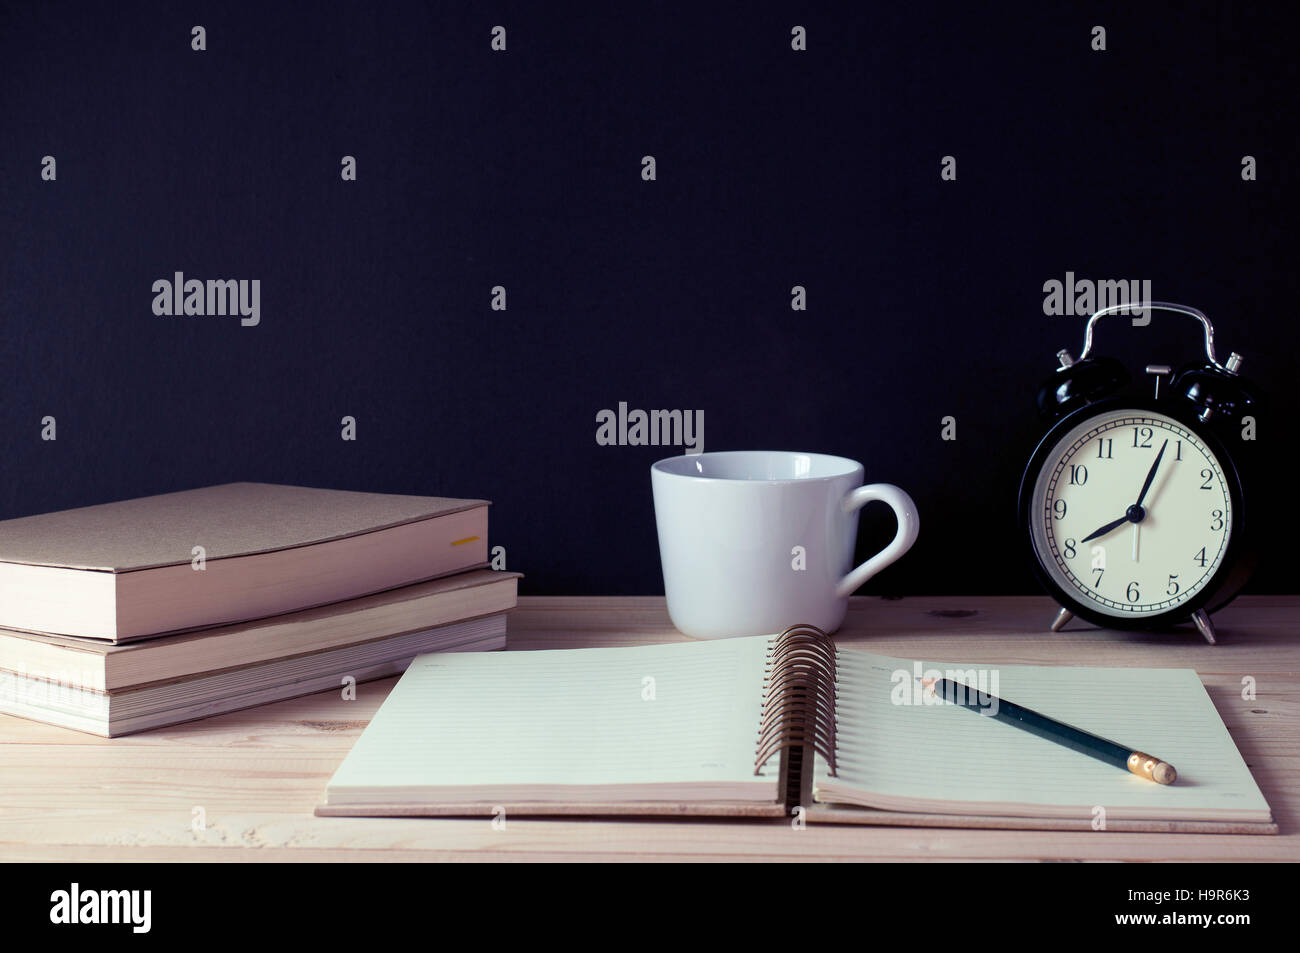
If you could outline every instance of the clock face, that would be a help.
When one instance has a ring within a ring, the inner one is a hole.
[[[1036,481],[1030,508],[1030,530],[1039,562],[1062,589],[1081,604],[1107,616],[1129,618],[1168,613],[1194,598],[1213,578],[1222,564],[1234,526],[1231,496],[1219,459],[1196,434],[1175,419],[1147,410],[1120,410],[1092,416],[1065,434],[1048,453]]]

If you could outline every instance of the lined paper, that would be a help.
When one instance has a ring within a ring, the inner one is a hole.
[[[776,800],[777,760],[759,777],[753,771],[768,637],[762,637],[633,647],[519,652],[489,655],[431,654],[418,657],[390,694],[330,782],[326,794],[328,804],[427,802],[470,800],[562,800],[590,797],[606,800],[705,799]]]
[[[981,685],[979,666],[944,662],[923,662],[922,671],[984,689],[994,695],[1169,762],[1179,773],[1174,785],[1162,786],[954,704],[916,704],[914,661],[841,650],[838,683],[838,777],[830,778],[826,763],[818,756],[814,794],[822,802],[851,803],[893,810],[983,814],[1094,817],[1099,806],[1111,817],[1141,819],[1270,820],[1269,808],[1194,670],[1008,666],[985,667]]]

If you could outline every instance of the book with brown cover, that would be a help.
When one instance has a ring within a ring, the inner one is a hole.
[[[27,517],[0,522],[0,627],[102,639],[117,642],[264,617],[348,599],[487,565],[487,501],[370,493],[253,483],[233,483]]]
[[[518,574],[479,569],[329,605],[207,629],[118,644],[100,640],[0,629],[0,677],[7,673],[99,692],[117,692],[143,685],[342,648],[506,611],[515,607]]]

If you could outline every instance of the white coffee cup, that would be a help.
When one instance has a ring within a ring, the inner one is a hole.
[[[920,523],[915,504],[907,493],[892,484],[863,485],[864,469],[860,463],[838,456],[782,451],[736,451],[677,456],[658,461],[650,469],[667,606],[673,623],[682,633],[699,638],[725,638],[779,632],[793,624],[807,623],[833,633],[843,622],[850,593],[905,553],[917,538]],[[879,499],[894,509],[899,528],[891,544],[860,566],[852,567],[860,507]]]

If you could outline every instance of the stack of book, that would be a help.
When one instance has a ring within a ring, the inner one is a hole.
[[[334,688],[343,699],[352,684],[401,673],[415,656],[428,652],[494,650],[505,647],[506,613],[515,606],[518,575],[487,569],[487,501],[365,493],[239,482],[0,522],[0,712],[112,737]]]

